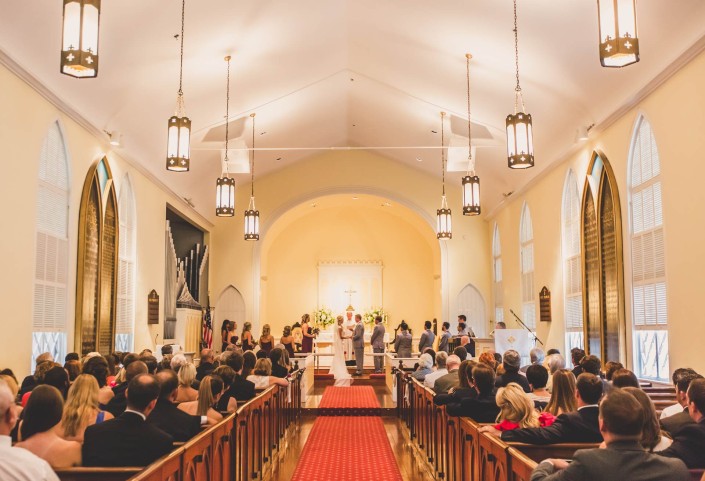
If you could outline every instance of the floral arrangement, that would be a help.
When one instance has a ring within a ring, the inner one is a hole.
[[[332,311],[328,308],[322,307],[313,312],[314,323],[317,327],[325,329],[330,326],[336,322],[335,316],[333,316]]]
[[[384,309],[380,307],[381,308],[373,308],[365,312],[362,317],[363,323],[367,325],[374,325],[374,321],[375,317],[380,316],[382,317],[382,323],[387,324],[389,319],[389,315]]]

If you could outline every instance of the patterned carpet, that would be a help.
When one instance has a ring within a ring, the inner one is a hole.
[[[398,467],[382,421],[379,417],[335,417],[320,417],[316,420],[293,475],[292,481],[401,481],[402,477]]]
[[[340,387],[330,386],[325,389],[318,411],[318,416],[381,416],[381,407],[374,390],[373,386],[360,386]]]

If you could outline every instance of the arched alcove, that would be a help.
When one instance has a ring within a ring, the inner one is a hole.
[[[476,336],[482,338],[486,337],[488,321],[486,313],[486,307],[484,298],[476,287],[471,284],[467,284],[460,292],[457,297],[457,306],[458,314],[465,314],[468,324],[472,329]]]
[[[238,289],[229,284],[221,293],[218,298],[216,303],[212,321],[214,332],[214,341],[213,343],[214,349],[219,349],[223,341],[221,337],[221,327],[223,320],[227,319],[232,322],[236,322],[236,328],[235,333],[238,337],[246,318],[246,308],[244,298]]]

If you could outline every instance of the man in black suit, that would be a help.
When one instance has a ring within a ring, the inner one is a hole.
[[[674,440],[670,447],[665,450],[658,453],[663,456],[678,458],[684,462],[689,469],[705,469],[705,378],[698,378],[691,382],[687,392],[687,400],[689,413],[694,423],[683,427],[678,434],[674,436]]]
[[[692,381],[704,377],[693,371],[689,371],[680,375],[676,383],[677,398],[682,401],[683,407],[682,411],[678,413],[661,419],[660,422],[662,430],[668,432],[672,437],[678,435],[682,428],[695,422],[690,415],[687,400],[687,392]]]
[[[561,443],[598,443],[603,441],[598,422],[598,403],[602,395],[603,389],[601,379],[592,374],[584,373],[578,377],[576,385],[576,395],[578,411],[559,415],[551,426],[546,427],[521,429],[501,432],[497,430],[490,431],[493,435],[501,436],[502,441],[511,442],[509,441],[541,445]]]
[[[118,385],[113,388],[114,397],[109,401],[105,408],[106,411],[110,412],[113,416],[117,418],[123,413],[127,406],[126,391],[131,380],[139,375],[148,373],[148,367],[144,362],[137,360],[132,360],[125,368],[125,382]]]
[[[175,403],[178,390],[178,377],[172,370],[164,370],[155,376],[160,386],[160,395],[154,408],[147,421],[150,424],[171,435],[175,442],[185,442],[200,432],[201,425],[207,424],[207,416],[193,416],[179,409]]]
[[[471,398],[470,397],[461,399],[460,403],[449,403],[447,406],[447,411],[450,416],[459,416],[468,417],[480,423],[488,423],[495,422],[500,409],[496,404],[494,388],[495,373],[492,369],[484,364],[480,363],[472,369],[472,387],[478,392],[477,397]]]
[[[679,460],[665,458],[646,452],[640,444],[641,434],[645,419],[645,414],[641,406],[634,396],[620,389],[613,389],[604,399],[599,408],[599,428],[605,441],[606,449],[586,449],[577,451],[571,463],[558,459],[548,459],[540,463],[533,471],[530,481],[591,481],[599,479],[620,480],[659,481],[663,480],[676,481],[689,481],[690,475],[685,465]]]
[[[238,401],[248,401],[256,396],[255,387],[254,383],[242,377],[241,374],[243,368],[244,360],[243,355],[238,352],[234,352],[226,359],[226,364],[234,373],[231,383],[221,397],[218,403],[218,411],[232,411],[236,409]]]
[[[498,376],[495,381],[495,387],[505,387],[512,382],[519,384],[526,393],[532,392],[527,379],[524,375],[519,373],[520,365],[520,354],[515,350],[508,350],[503,354],[502,364],[505,370],[505,374]]]
[[[574,364],[573,373],[576,378],[584,372],[581,363],[582,359],[584,358],[586,354],[584,350],[579,348],[575,347],[570,350],[572,364]]]
[[[214,355],[212,349],[203,349],[201,352],[199,364],[197,368],[197,373],[196,378],[199,382],[206,376],[211,374],[216,367],[214,363]]]
[[[145,421],[155,407],[160,391],[159,382],[150,374],[140,374],[131,380],[127,389],[127,407],[123,414],[114,419],[87,427],[85,431],[82,456],[84,466],[145,466],[171,451],[173,441],[171,436]]]

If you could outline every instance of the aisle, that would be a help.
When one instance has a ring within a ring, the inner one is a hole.
[[[367,411],[381,408],[370,386],[354,386],[346,388],[327,388],[320,405],[325,406],[327,414],[333,412],[339,415],[317,417],[292,477],[292,481],[403,481],[382,420],[379,416],[371,416],[359,415]]]

